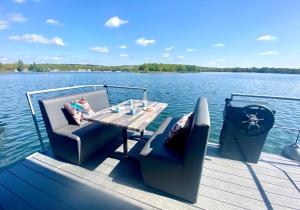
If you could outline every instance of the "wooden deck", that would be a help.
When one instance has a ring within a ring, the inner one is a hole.
[[[220,158],[218,154],[219,148],[215,145],[209,143],[199,194],[198,202],[194,204],[187,203],[145,186],[142,180],[138,165],[133,161],[123,159],[119,154],[109,155],[116,149],[122,152],[122,146],[117,144],[96,156],[81,167],[54,158],[50,152],[45,154],[35,153],[19,163],[0,174],[0,209],[103,209],[194,209],[300,209],[300,170],[299,163],[274,155],[263,153],[259,164],[250,164],[237,161],[228,160]],[[130,156],[136,156],[143,145],[142,141],[129,140]]]

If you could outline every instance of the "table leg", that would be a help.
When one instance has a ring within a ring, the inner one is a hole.
[[[127,156],[128,152],[127,139],[127,130],[125,127],[123,130],[123,144],[124,156]]]

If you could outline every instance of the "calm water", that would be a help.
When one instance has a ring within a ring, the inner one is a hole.
[[[156,129],[165,117],[170,115],[175,116],[179,116],[185,113],[192,111],[197,98],[205,95],[208,99],[211,118],[212,130],[210,138],[210,142],[218,142],[219,134],[222,123],[222,113],[224,106],[224,99],[234,92],[257,94],[269,94],[296,97],[300,97],[300,75],[260,74],[232,73],[166,74],[110,73],[52,73],[50,74],[43,73],[39,74],[0,74],[0,91],[1,95],[0,112],[0,167],[6,166],[40,149],[25,95],[27,91],[85,84],[106,84],[136,86],[146,87],[148,91],[148,99],[165,102],[169,104],[168,108],[149,126],[150,131]],[[291,126],[295,128],[300,128],[300,103],[283,101],[270,101],[272,107],[276,111],[276,125],[280,125]],[[296,133],[291,131],[275,128],[271,131],[264,148],[265,151],[273,153],[280,153],[282,146],[295,142],[296,137]],[[114,103],[130,98],[141,98],[143,93],[137,92],[120,91],[111,90],[110,93]],[[40,122],[45,143],[49,146],[45,130],[42,123]],[[37,110],[38,110],[37,103],[33,103]]]

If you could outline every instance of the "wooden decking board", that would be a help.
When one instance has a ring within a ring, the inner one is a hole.
[[[22,178],[36,187],[45,193],[50,195],[63,203],[65,203],[73,208],[77,208],[81,209],[85,208],[90,209],[95,209],[101,207],[104,202],[94,202],[97,201],[89,197],[65,186],[37,173],[21,164],[16,166],[9,170],[11,172],[15,175]],[[99,197],[98,200],[99,201]]]
[[[246,163],[249,165],[256,169],[256,168],[261,169],[259,168],[265,169],[269,169],[277,171],[279,166],[282,170],[284,170],[290,174],[300,175],[300,165],[297,161],[287,159],[283,157],[267,153],[262,153],[260,159],[260,160],[257,164],[251,163]],[[219,149],[220,151],[220,146],[215,144],[210,144],[210,150],[208,150],[207,158],[213,160],[216,164],[220,163],[225,165],[229,167],[245,167],[245,163],[240,161],[233,160],[220,158]],[[275,161],[273,157],[278,157],[278,160]]]
[[[109,175],[113,169],[113,167],[105,164],[102,164],[98,167],[100,168],[95,168],[95,171],[98,172],[99,172],[105,175]],[[128,182],[129,181],[127,178],[124,180]],[[259,193],[257,196],[259,197]]]
[[[252,189],[247,187],[239,186],[237,189],[236,185],[229,182],[218,180],[213,178],[209,179],[209,178],[205,179],[204,177],[204,183],[209,187],[211,187],[222,190],[222,188],[227,189],[225,190],[229,191],[234,194],[242,195],[247,198],[254,199],[264,202],[260,192],[259,192],[257,187],[253,181],[254,180],[250,180],[253,182],[253,188]],[[126,166],[123,166],[123,168],[118,168],[116,169],[114,164],[117,163],[111,158],[107,158],[105,162],[103,162],[97,169],[96,167],[94,171],[101,173],[105,175],[110,176],[113,171],[119,176],[121,176],[121,177],[115,177],[121,180],[122,180],[122,177],[127,177],[123,179],[126,183],[127,182],[129,181],[130,177],[135,177],[136,180],[138,174],[134,171],[126,170],[122,169]],[[284,207],[285,202],[287,204],[291,204],[295,203],[295,198],[297,202],[297,198],[290,197],[278,195],[279,194],[274,194],[270,192],[269,198],[270,196],[274,201],[273,203],[279,206],[281,206],[280,201]],[[111,160],[111,164],[107,165],[107,160]],[[141,179],[140,176],[139,179]],[[131,164],[126,164],[129,165]]]
[[[263,177],[258,177],[260,178],[260,182],[263,183],[274,185],[279,187],[292,188],[294,189],[295,187],[287,180],[282,180],[284,181],[274,179],[274,180],[267,177],[261,176]],[[212,168],[205,167],[205,169],[207,169],[218,172],[228,175],[231,175],[237,177],[239,180],[239,178],[243,178],[251,180],[253,180],[253,178],[248,174],[243,174],[237,173],[237,172],[233,170],[232,171],[224,170],[220,170],[217,165],[216,167],[210,167]]]
[[[100,190],[108,194],[114,193],[120,198],[134,204],[139,207],[141,207],[144,209],[155,209],[151,204],[141,203],[143,202],[138,202],[135,200],[126,196],[110,191],[109,191],[101,186],[96,185],[93,183],[85,180],[59,169],[54,168],[51,166],[45,163],[39,161],[33,160],[32,162],[28,161],[24,163],[27,167],[29,167],[50,178],[58,182],[67,186],[72,189],[76,190],[96,200],[103,200],[101,193],[99,195],[99,190]],[[47,168],[49,170],[44,170]],[[116,208],[111,208],[114,209]]]
[[[217,191],[224,191],[220,194],[226,193],[224,192],[229,193],[233,195],[240,196],[240,200],[243,200],[248,202],[253,200],[253,202],[258,201],[262,204],[263,204],[267,201],[263,199],[263,197],[260,191],[258,190],[249,189],[241,187],[236,187],[236,186],[229,183],[212,180],[208,181],[207,179],[203,181],[201,187],[205,186],[209,188],[212,188]],[[285,197],[271,193],[264,192],[267,194],[268,201],[274,205],[288,208],[297,209],[298,199],[293,198]]]
[[[221,209],[218,207],[223,207],[223,210],[226,206],[229,209],[242,209],[223,202],[221,202],[217,200],[203,196],[201,196],[201,206],[198,206],[205,209],[209,209],[207,208],[212,207],[213,203],[215,205],[215,209]],[[115,162],[117,161],[116,160],[111,158],[107,158],[102,164],[108,165],[106,166],[111,169],[101,170],[102,168],[97,168],[94,170],[108,175],[110,174],[106,172],[111,170],[116,166],[116,162],[117,164],[123,163],[119,161]],[[135,180],[133,180],[128,177],[127,178],[123,180],[127,182],[128,185],[129,178],[131,180],[131,182]],[[133,169],[133,167],[129,167],[130,169],[123,167],[122,168],[122,169],[127,170]],[[123,171],[119,170],[118,174],[122,174],[122,172]],[[143,186],[140,182],[139,184],[142,186]],[[136,182],[136,176],[134,179],[135,179]],[[142,181],[143,180],[138,180],[138,181]],[[137,185],[137,183],[134,184]],[[139,178],[141,179],[141,177]],[[197,206],[196,204],[195,206]]]
[[[284,173],[285,170],[281,168],[283,167],[272,166],[269,168],[261,167],[257,167],[253,164],[234,164],[234,162],[222,161],[216,161],[217,158],[216,158],[212,161],[208,161],[207,160],[206,165],[210,165],[210,162],[214,162],[211,164],[215,165],[219,165],[222,167],[224,167],[237,170],[247,170],[247,165],[252,167],[252,168],[255,172],[255,173],[273,177],[278,178],[284,179],[288,179]],[[287,172],[290,173],[288,174],[294,177],[295,181],[300,181],[300,175],[296,173],[291,172]]]
[[[36,157],[35,157],[31,159],[33,160],[33,161],[38,163],[40,162],[47,165],[52,168],[54,167],[54,170],[59,170],[57,171],[62,172],[68,176],[76,177],[76,179],[83,180],[91,183],[91,184],[99,186],[104,188],[113,190],[114,192],[122,194],[122,195],[130,197],[132,199],[136,199],[137,196],[138,198],[138,194],[132,193],[129,189],[131,188],[128,188],[122,191],[117,191],[119,190],[119,186],[117,185],[111,186],[111,178],[107,177],[106,175],[102,175],[98,173],[89,173],[91,172],[85,170],[81,170],[81,167],[77,167],[77,166],[69,168],[67,167],[69,166],[60,166],[60,168],[55,168],[55,162],[51,161],[51,159],[45,160],[46,159],[42,160],[36,159]],[[50,161],[52,163],[46,162],[50,160]],[[150,206],[153,203],[149,203]]]
[[[133,199],[118,193],[114,192],[108,190],[102,186],[95,185],[95,184],[84,179],[78,178],[78,177],[71,174],[62,170],[55,168],[53,168],[53,166],[47,164],[36,160],[31,159],[31,161],[25,161],[23,164],[32,169],[35,170],[40,173],[70,188],[80,192],[96,200],[103,200],[103,195],[102,191],[108,194],[113,194],[110,196],[116,195],[123,200],[125,200],[135,205],[144,209],[156,209],[150,204],[139,202]],[[111,209],[117,209],[115,208],[117,207],[113,208]],[[106,206],[108,210],[109,208],[108,207]],[[101,191],[99,194],[99,190]],[[110,200],[111,202],[111,199],[107,199]],[[123,207],[124,209],[124,204]],[[129,208],[130,209],[133,207]]]
[[[238,206],[234,204],[228,203],[229,202],[219,200],[214,197],[216,196],[210,197],[206,195],[199,195],[198,198],[199,199],[198,203],[197,203],[193,205],[198,206],[204,209],[215,210],[222,210],[226,209],[231,210],[242,210],[247,209]]]
[[[0,209],[12,209],[16,210],[20,209],[25,210],[30,210],[35,209],[31,206],[22,199],[20,198],[16,195],[0,184]]]
[[[250,165],[254,170],[258,170],[257,172],[263,171],[269,173],[279,173],[281,172],[277,169],[279,168],[289,173],[289,174],[300,175],[300,166],[297,162],[292,160],[286,159],[287,163],[275,162],[275,163],[269,159],[268,158],[269,154],[272,158],[275,155],[270,154],[262,153],[260,161],[256,164],[252,163],[247,163],[247,165]],[[219,151],[219,146],[212,144],[211,148],[207,157],[207,159],[211,159],[215,164],[220,164],[227,167],[232,168],[244,168],[247,166],[244,162],[226,159],[220,158],[218,151]]]
[[[174,208],[188,209],[197,208],[187,204],[183,203],[161,195],[154,193],[150,193],[153,191],[141,183],[137,186],[129,179],[124,179],[123,183],[121,179],[115,180],[115,178],[112,178],[104,174],[97,172],[93,171],[89,171],[81,167],[72,165],[72,167],[68,164],[63,165],[59,164],[59,169],[72,174],[95,184],[115,191],[122,194],[138,200],[143,202],[147,201],[155,207],[158,208],[167,208],[164,206],[171,202],[176,202],[176,207],[174,204]],[[38,154],[32,158],[45,163],[50,164],[55,168],[56,161],[46,156],[42,156],[41,154]],[[158,200],[159,196],[163,199]],[[164,199],[164,202],[160,201]]]
[[[299,180],[300,176],[299,163],[274,155],[263,153],[259,164],[246,164],[242,162],[219,158],[219,147],[210,143],[205,161],[197,203],[193,204],[187,203],[148,187],[143,184],[142,177],[138,165],[131,161],[125,160],[119,155],[108,155],[113,151],[102,152],[96,155],[89,161],[80,167],[56,158],[49,153],[45,154],[35,153],[22,162],[0,174],[0,196],[9,191],[5,199],[16,200],[15,204],[25,205],[26,209],[30,209],[31,205],[36,208],[41,208],[41,200],[35,201],[25,195],[26,190],[37,193],[49,203],[53,202],[59,205],[67,204],[65,208],[76,207],[92,207],[90,208],[101,206],[105,200],[106,209],[126,206],[138,209],[235,209],[299,209],[300,203]],[[144,143],[135,141],[128,141],[129,155],[137,157]],[[112,145],[111,149],[122,152],[122,145]],[[0,198],[0,208],[14,209],[1,204],[4,199]],[[15,178],[20,185],[9,184],[5,182],[14,182]],[[114,197],[121,202],[114,203]],[[70,203],[74,198],[76,202]],[[121,201],[125,202],[123,206]]]
[[[240,177],[237,179],[236,177],[216,171],[209,170],[205,169],[202,175],[202,182],[206,183],[206,179],[210,179],[218,180],[222,182],[226,182],[234,185],[238,185],[235,187],[242,187],[244,188],[258,190],[257,186],[254,181],[249,179]],[[274,185],[266,183],[261,183],[263,187],[266,192],[271,193],[285,197],[300,199],[300,195],[296,189],[294,188],[288,188]]]
[[[222,189],[222,187],[225,189],[232,189],[232,193],[236,193],[245,197],[246,197],[258,200],[264,202],[255,184],[252,180],[253,184],[256,188],[252,189],[252,190],[247,187],[242,187],[238,188],[238,192],[236,192],[235,187],[235,185],[231,187],[232,183],[224,182],[219,180],[219,181],[214,179],[214,180],[210,182],[206,180],[204,180],[204,182],[209,184],[208,187],[212,186],[217,185],[216,189]],[[114,169],[115,165],[113,164],[117,163],[111,158],[107,158],[105,162],[104,162],[97,168],[94,170],[109,176],[110,174]],[[278,200],[284,203],[294,203],[295,198],[285,197],[287,198],[281,199],[280,195],[271,195],[273,194],[269,195],[274,198],[275,196],[274,202],[275,200],[274,204],[276,204],[280,206],[276,200]],[[112,160],[110,161],[112,162],[107,165],[108,160]],[[120,170],[119,174],[122,174],[122,171]],[[129,181],[127,177],[125,181]]]
[[[217,168],[218,171],[221,171],[230,174],[234,175],[251,179],[253,179],[252,175],[249,172],[249,170],[234,169],[234,170],[224,166],[211,164],[205,164],[205,168],[213,169]],[[272,176],[262,174],[258,173],[255,173],[261,182],[264,182],[273,184],[281,186],[287,186],[294,187],[291,182],[287,177],[283,178],[280,178]],[[300,187],[300,182],[295,181],[297,185],[299,185]]]
[[[0,180],[1,184],[5,186],[12,191],[19,197],[21,197],[28,203],[35,208],[40,209],[50,209],[48,210],[55,209],[70,209],[70,207],[63,203],[47,195],[41,191],[31,185],[16,177],[6,171],[5,171],[1,173],[1,175]]]

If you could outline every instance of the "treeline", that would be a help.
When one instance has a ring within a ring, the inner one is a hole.
[[[300,68],[296,69],[288,68],[275,68],[265,67],[259,68],[255,67],[249,68],[242,68],[238,67],[232,68],[226,68],[208,67],[204,67],[193,65],[171,64],[163,64],[151,63],[149,64],[145,64],[139,65],[138,69],[139,69],[140,72],[189,72],[244,72],[265,73],[279,73],[296,74],[300,74]]]
[[[85,64],[35,64],[37,63],[29,64],[24,64],[20,59],[17,63],[13,64],[0,64],[0,71],[19,71],[44,72],[48,72],[81,71],[88,71],[92,72],[97,71],[113,71],[136,72],[145,72],[143,73],[152,72],[183,72],[181,73],[190,72],[245,72],[268,73],[277,73],[296,74],[300,74],[300,69],[282,68],[271,68],[267,67],[259,68],[254,67],[252,68],[238,68],[240,67],[232,68],[226,68],[204,67],[194,65],[172,64],[150,63],[139,65],[132,65],[112,66],[108,66]]]

